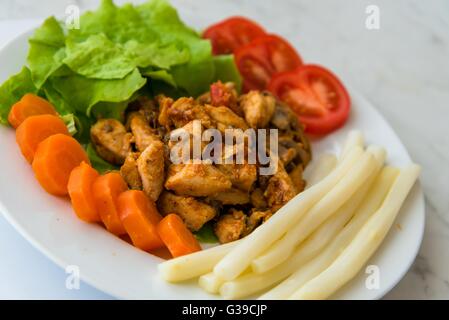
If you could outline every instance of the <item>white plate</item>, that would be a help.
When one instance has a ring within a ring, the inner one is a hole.
[[[97,288],[118,298],[133,299],[208,299],[217,297],[205,293],[192,282],[180,285],[167,284],[157,276],[157,264],[163,260],[135,248],[107,232],[99,226],[84,223],[76,218],[68,200],[51,196],[42,189],[34,178],[31,168],[21,155],[15,141],[14,129],[0,125],[0,210],[11,224],[31,243],[61,267],[75,265],[79,267],[82,279]],[[367,275],[363,271],[334,297],[340,299],[378,299],[390,290],[405,274],[414,260],[422,239],[425,217],[423,196],[421,188],[418,183],[413,189],[388,235],[378,252],[370,259],[369,264],[377,265],[380,269],[380,289],[369,290],[364,286]],[[351,117],[345,127],[323,139],[312,142],[315,156],[324,151],[338,152],[349,129],[361,129],[368,143],[375,143],[388,148],[388,164],[400,166],[411,163],[410,157],[400,140],[382,116],[377,112],[375,108],[355,91],[351,90],[353,105]],[[0,71],[0,82],[6,80],[10,75],[19,71],[24,63],[28,47],[27,40],[31,31],[18,37],[4,48],[0,53],[2,64]]]

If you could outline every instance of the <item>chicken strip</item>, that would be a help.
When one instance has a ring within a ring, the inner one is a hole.
[[[250,196],[251,203],[255,208],[262,209],[267,208],[267,202],[264,196],[264,192],[259,188],[255,188],[252,192]]]
[[[155,130],[152,129],[143,113],[139,111],[130,113],[128,117],[128,124],[131,131],[134,137],[136,147],[141,152],[145,150],[151,143],[155,141],[159,141],[160,139]]]
[[[230,180],[221,172],[217,168],[210,164],[172,164],[169,168],[167,178],[165,185],[166,189],[175,191],[179,195],[198,196],[196,197],[209,196],[222,192],[231,188],[232,184]]]
[[[220,243],[226,243],[234,241],[240,239],[244,233],[246,229],[246,216],[243,212],[239,210],[231,209],[228,214],[221,215],[214,227],[214,231],[219,240]]]
[[[176,100],[173,104],[169,106],[167,111],[167,115],[169,119],[174,125],[177,128],[183,127],[188,123],[193,120],[200,120],[202,125],[207,128],[213,127],[213,122],[202,106],[196,102],[193,98],[182,97]]]
[[[229,108],[224,106],[220,106],[216,107],[209,105],[205,105],[204,108],[208,115],[215,121],[217,125],[217,129],[223,132],[225,129],[232,128],[240,129],[244,130],[248,129],[248,125],[245,120],[236,114]]]
[[[153,141],[140,155],[137,160],[137,168],[141,179],[144,192],[154,201],[156,201],[162,191],[165,176],[164,165],[164,144],[160,141]]]
[[[250,202],[250,199],[248,193],[234,188],[231,188],[231,189],[218,193],[209,197],[210,199],[218,201],[222,204],[225,205],[241,205],[246,204]]]
[[[124,163],[120,169],[120,173],[124,179],[127,183],[130,189],[138,190],[142,190],[142,181],[138,169],[137,164],[137,160],[141,153],[135,152],[130,152],[126,158]]]
[[[302,165],[299,165],[295,167],[289,174],[290,177],[296,190],[296,193],[302,192],[304,190],[306,183],[304,179],[303,178],[303,170]]]
[[[267,126],[271,119],[275,111],[276,107],[276,100],[270,93],[266,92],[255,91],[251,91],[241,97],[240,101],[240,105],[244,113],[245,119],[251,128],[263,128]]]
[[[172,124],[168,115],[168,109],[170,108],[174,101],[172,98],[164,96],[165,95],[158,95],[157,97],[156,95],[156,100],[159,106],[159,108],[158,123],[162,126],[166,127],[167,128]]]
[[[229,178],[233,186],[241,190],[248,192],[251,188],[253,184],[257,179],[257,169],[256,165],[251,165],[246,163],[244,164],[220,164],[216,167],[225,175]]]
[[[127,132],[125,126],[117,120],[113,119],[100,119],[92,126],[90,131],[91,139],[99,156],[108,162],[119,165],[123,164],[127,155],[131,150],[132,134]]]
[[[246,228],[244,232],[243,236],[245,236],[249,234],[261,224],[267,221],[272,215],[271,211],[267,210],[263,211],[253,210],[252,212],[247,219]]]
[[[192,197],[179,196],[169,192],[163,192],[158,201],[158,205],[160,212],[164,215],[172,213],[176,213],[183,219],[187,227],[192,231],[198,231],[204,224],[212,219],[216,216],[217,212],[215,208]]]
[[[277,172],[269,179],[267,188],[266,189],[264,195],[267,200],[268,206],[271,208],[272,212],[277,212],[276,211],[290,200],[297,194],[296,189],[290,177],[284,168],[281,162],[279,162]]]

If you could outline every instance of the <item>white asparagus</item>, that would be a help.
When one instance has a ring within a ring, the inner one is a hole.
[[[252,261],[251,266],[255,273],[264,273],[288,259],[295,249],[295,247],[307,237],[321,224],[333,214],[347,201],[351,198],[358,189],[372,176],[381,168],[385,159],[385,151],[379,151],[380,155],[376,156],[373,150],[367,150],[362,157],[349,173],[338,182],[335,187],[308,211],[301,220],[288,231],[282,238],[277,241],[263,254]]]
[[[351,218],[358,207],[366,196],[378,173],[371,176],[369,181],[360,188],[353,197],[349,200],[329,219],[316,230],[298,247],[293,255],[285,262],[263,274],[249,273],[242,275],[235,279],[224,283],[220,288],[220,294],[227,299],[238,299],[243,298],[270,287],[281,281],[297,270],[300,266],[307,262],[318,254],[342,229]]]
[[[253,259],[263,253],[270,245],[281,237],[291,226],[296,224],[307,211],[336,185],[341,178],[350,170],[359,159],[363,152],[361,148],[355,146],[348,154],[335,170],[320,182],[309,189],[297,195],[284,206],[273,216],[265,223],[260,226],[253,232],[246,237],[214,267],[214,273],[221,278],[229,281],[238,277],[250,264]]]
[[[232,242],[211,248],[176,258],[160,263],[158,266],[159,273],[164,280],[171,282],[177,282],[187,280],[211,272],[216,263],[234,248],[241,240]]]
[[[344,158],[351,149],[356,146],[363,148],[364,146],[364,138],[362,133],[358,130],[351,130],[347,136],[340,155],[339,160],[340,161]]]
[[[201,288],[207,292],[210,293],[214,294],[218,293],[220,288],[224,282],[224,280],[215,275],[212,271],[199,277],[198,283]]]
[[[337,163],[337,159],[335,155],[326,153],[320,156],[316,161],[311,163],[304,171],[303,177],[306,182],[306,190],[320,181],[324,178],[336,167]]]
[[[375,211],[379,208],[381,204],[398,174],[398,170],[390,167],[385,167],[376,178],[365,199],[357,209],[355,215],[343,229],[323,251],[313,259],[299,269],[288,278],[277,286],[260,297],[260,299],[286,299],[303,284],[314,277],[327,267],[350,242],[361,228]]]
[[[357,274],[380,245],[387,234],[409,192],[413,186],[420,173],[420,166],[413,164],[402,169],[383,203],[381,207],[369,220],[357,234],[347,247],[330,266],[316,277],[305,284],[290,296],[291,299],[326,299],[340,288]]]

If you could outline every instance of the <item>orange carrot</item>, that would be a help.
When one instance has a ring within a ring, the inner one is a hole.
[[[83,161],[89,163],[88,157],[85,151],[79,143],[73,138],[64,134],[56,134],[47,138],[40,143],[37,148],[32,165],[33,170],[37,179],[43,188],[48,192],[54,195],[63,196],[68,194],[67,185],[71,171]]]
[[[98,213],[92,191],[92,185],[99,175],[98,172],[85,162],[82,162],[79,166],[74,168],[70,174],[69,180],[67,186],[73,208],[78,217],[82,220],[88,222],[100,222],[101,219]]]
[[[175,214],[169,214],[162,219],[157,228],[160,237],[167,247],[171,253],[173,257],[176,257],[192,253],[201,250],[201,247],[196,239],[179,216]]]
[[[62,120],[58,116],[46,114],[28,117],[17,129],[16,132],[16,140],[23,155],[29,163],[32,163],[38,144],[49,136],[59,133],[69,135],[68,129]]]
[[[153,201],[146,196],[144,192],[137,190],[128,190],[119,195],[117,202],[118,211],[120,219],[124,227],[131,238],[134,245],[138,248],[147,251],[161,247],[164,245],[157,232],[157,225],[162,219]]]
[[[119,217],[117,207],[117,199],[120,194],[128,189],[126,183],[118,172],[110,172],[102,176],[99,176],[94,182],[92,188],[96,206],[101,219],[108,231],[116,235],[121,235],[127,233]]]
[[[46,100],[34,94],[28,93],[23,96],[18,102],[13,105],[9,113],[8,118],[9,123],[15,128],[16,128],[27,118],[34,115],[46,114],[57,115],[57,113],[53,105]]]

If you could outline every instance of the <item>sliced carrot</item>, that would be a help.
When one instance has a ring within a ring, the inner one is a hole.
[[[83,162],[81,164],[73,169],[70,175],[67,187],[71,200],[72,206],[75,212],[80,219],[87,222],[100,222],[101,219],[98,213],[92,191],[92,185],[99,175],[99,173],[87,163]]]
[[[12,106],[8,116],[8,120],[11,125],[16,128],[27,118],[34,115],[46,114],[57,115],[57,113],[53,105],[46,100],[34,94],[28,93],[23,96],[19,101]]]
[[[173,257],[176,257],[192,253],[201,250],[201,247],[195,237],[187,227],[180,217],[176,214],[170,214],[165,216],[158,225],[157,229],[160,237],[167,247],[171,253]]]
[[[68,194],[67,185],[71,171],[83,161],[89,163],[88,157],[82,146],[73,138],[64,134],[56,134],[46,138],[40,143],[37,148],[32,165],[33,170],[37,179],[43,188],[48,192],[54,195],[63,196]]]
[[[138,248],[147,251],[158,248],[163,247],[164,245],[157,232],[157,225],[162,219],[153,201],[146,196],[144,192],[137,190],[129,190],[120,194],[117,201],[118,212],[121,221],[124,227],[131,238],[134,245]]]
[[[62,120],[58,116],[46,114],[28,117],[17,129],[16,132],[16,140],[23,155],[29,163],[32,163],[38,144],[48,137],[58,133],[69,135],[68,129]]]
[[[128,189],[126,183],[118,172],[110,172],[102,176],[99,176],[94,182],[92,187],[93,195],[97,209],[101,219],[108,231],[118,236],[127,233],[118,215],[117,203],[117,199],[120,194]]]

